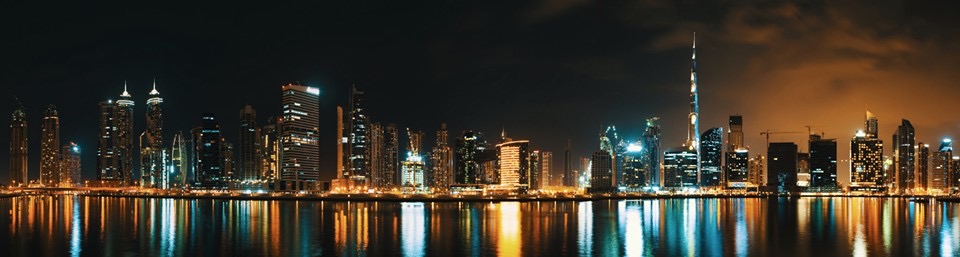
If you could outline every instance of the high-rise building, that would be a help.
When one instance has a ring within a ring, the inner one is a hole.
[[[630,191],[638,191],[645,187],[648,180],[647,178],[649,171],[644,169],[643,156],[643,147],[638,143],[630,143],[624,152],[623,157],[623,164],[622,168],[623,172],[623,180],[619,185]]]
[[[700,136],[700,168],[699,187],[720,187],[722,182],[721,166],[722,167],[723,130],[722,126],[709,129]]]
[[[928,191],[935,192],[945,193],[949,192],[950,181],[950,172],[954,169],[951,167],[953,154],[952,153],[952,140],[946,137],[941,143],[937,151],[932,154],[929,176]]]
[[[491,159],[490,149],[481,132],[465,131],[460,139],[459,137],[456,143],[455,165],[456,167],[455,176],[455,184],[480,184],[484,182],[483,175],[483,163],[496,159],[494,153]]]
[[[507,187],[514,187],[522,190],[530,187],[529,144],[529,140],[510,140],[496,145],[497,159],[497,176],[500,185]]]
[[[28,126],[25,110],[18,100],[18,105],[17,109],[13,111],[11,118],[10,129],[10,138],[9,167],[10,186],[25,186],[29,183],[28,178]]]
[[[542,179],[542,156],[540,150],[534,150],[529,153],[527,160],[528,160],[529,173],[528,177],[529,185],[529,190],[539,190],[544,187],[543,183],[545,183]]]
[[[699,159],[701,155],[699,125],[699,109],[698,88],[696,58],[696,43],[695,32],[694,37],[692,50],[690,86],[690,112],[688,116],[688,129],[686,145],[687,149],[693,151],[698,159],[696,163],[698,172],[703,169],[700,167],[701,163]]]
[[[256,111],[250,104],[244,106],[240,113],[240,133],[239,142],[238,171],[235,177],[236,181],[254,181],[260,179],[261,170],[262,166],[259,162],[261,161],[260,130],[257,124]]]
[[[448,142],[448,133],[446,123],[442,123],[440,129],[436,133],[436,142],[431,153],[431,161],[433,177],[433,187],[443,189],[448,189],[451,184],[453,184],[453,174],[454,168],[453,151]]]
[[[343,179],[349,168],[349,160],[347,160],[348,155],[344,155],[349,152],[348,148],[349,144],[348,145],[349,138],[344,136],[345,128],[343,114],[343,109],[341,106],[337,106],[336,109],[337,120],[336,135],[337,144],[336,155],[336,167],[337,171],[336,176],[337,179]]]
[[[97,143],[97,179],[104,185],[131,185],[133,165],[133,109],[134,103],[124,84],[124,90],[118,101],[107,100],[99,104],[99,137]]]
[[[608,193],[613,192],[617,189],[613,167],[613,162],[614,160],[609,151],[601,150],[594,153],[590,160],[590,187],[589,192],[594,193]]]
[[[748,164],[748,173],[747,180],[749,185],[754,186],[760,186],[764,184],[764,171],[765,173],[764,165],[766,158],[762,155],[750,158]]]
[[[141,187],[161,187],[167,185],[164,181],[168,174],[166,173],[165,152],[163,145],[163,122],[161,106],[163,100],[156,88],[156,83],[154,82],[152,90],[147,101],[146,125],[146,129],[141,135],[140,144],[141,162],[140,160],[141,176]]]
[[[903,119],[901,125],[897,127],[897,131],[893,136],[894,156],[894,186],[898,192],[906,192],[915,188],[915,167],[916,157],[915,146],[916,140],[914,128],[909,120]]]
[[[370,149],[369,136],[369,120],[365,113],[363,106],[364,98],[364,92],[358,90],[355,86],[351,87],[349,121],[349,126],[347,155],[349,160],[345,177],[354,177],[362,180],[370,177],[370,162],[371,158],[369,150]]]
[[[228,182],[232,179],[237,178],[236,163],[234,154],[235,150],[233,144],[221,137],[221,143],[220,145],[222,149],[221,152],[223,160],[222,162],[223,166],[223,179],[228,181]]]
[[[400,157],[399,138],[400,134],[396,125],[391,123],[384,127],[383,139],[384,147],[379,183],[380,187],[387,188],[396,186],[400,184],[399,179]]]
[[[195,141],[196,148],[195,153],[197,159],[196,178],[197,187],[211,189],[222,189],[227,187],[228,177],[224,166],[223,145],[222,135],[220,129],[220,125],[213,113],[204,113],[198,130]]]
[[[930,156],[929,145],[919,142],[915,146],[915,151],[916,155],[914,167],[915,167],[915,181],[914,192],[918,191],[923,192],[927,190],[929,183],[928,181],[929,177],[929,164]]]
[[[56,186],[63,187],[73,187],[81,185],[81,175],[80,148],[72,141],[63,146],[62,149],[60,164],[59,181],[61,182]]]
[[[314,187],[312,184],[320,179],[319,164],[319,89],[311,87],[302,86],[298,84],[287,84],[282,86],[282,107],[283,119],[281,123],[280,137],[281,143],[281,166],[280,179],[284,180],[282,189],[293,190],[301,190]]]
[[[370,155],[370,178],[367,180],[371,183],[370,186],[376,188],[382,188],[382,183],[384,159],[384,128],[380,123],[374,122],[370,124],[369,136],[370,148]]]
[[[745,188],[748,176],[748,171],[749,151],[744,144],[743,125],[743,118],[739,115],[734,115],[729,117],[728,129],[726,146],[726,150],[724,154],[724,162],[723,169],[725,182],[724,186],[731,188]]]
[[[271,181],[276,179],[279,177],[280,165],[280,150],[281,152],[279,135],[278,120],[274,118],[270,118],[267,124],[261,128],[260,140],[261,166],[261,172],[260,176],[262,180]]]
[[[50,187],[54,187],[59,184],[60,144],[59,132],[60,128],[58,113],[54,105],[49,105],[45,111],[42,125],[41,146],[40,180],[42,185]]]
[[[697,169],[699,159],[696,152],[687,147],[668,148],[664,153],[663,158],[663,187],[674,190],[686,188],[697,188]]]
[[[641,168],[646,175],[645,176],[647,186],[658,187],[662,187],[661,180],[661,146],[660,141],[661,133],[661,129],[658,123],[660,117],[654,117],[646,120],[644,132],[640,139],[641,147]]]
[[[810,186],[813,190],[824,191],[833,191],[838,190],[837,179],[837,143],[836,139],[825,139],[820,135],[810,135],[809,142],[809,168],[811,176]]]
[[[795,143],[789,142],[774,142],[769,144],[767,154],[768,158],[767,186],[774,192],[794,192],[798,190],[797,185],[798,159],[798,147]]]
[[[408,139],[407,158],[402,162],[401,177],[401,185],[405,188],[411,188],[414,190],[420,190],[425,189],[426,185],[424,170],[424,162],[420,151],[422,144],[423,133],[420,131],[411,131],[408,127],[407,131]]]
[[[107,183],[111,183],[121,184],[115,182],[122,181],[123,176],[119,168],[119,157],[116,151],[118,150],[116,137],[117,131],[115,118],[118,105],[111,100],[107,100],[99,103],[99,124],[97,146],[97,179],[102,182]]]
[[[851,190],[864,191],[881,191],[884,185],[883,160],[883,148],[882,141],[875,137],[870,137],[870,135],[861,130],[855,136],[851,141],[851,158],[850,162],[851,166]]]
[[[121,177],[119,178],[123,186],[133,186],[136,179],[133,174],[134,166],[134,156],[137,152],[134,143],[134,139],[136,135],[134,131],[134,109],[135,103],[132,98],[132,95],[128,92],[125,83],[124,89],[116,103],[116,108],[113,116],[115,132],[113,136],[116,141],[115,145],[115,154],[118,160],[118,164],[117,168]]]
[[[552,164],[553,158],[552,152],[546,151],[541,151],[540,156],[540,163],[541,185],[541,189],[551,186],[555,185],[553,173],[553,168]]]
[[[563,186],[568,187],[577,187],[577,176],[573,172],[572,165],[572,161],[570,141],[568,139],[567,145],[564,151],[564,161],[563,182]]]
[[[187,184],[187,177],[191,169],[190,165],[190,156],[188,151],[189,145],[186,141],[182,131],[178,131],[174,136],[171,143],[169,167],[166,169],[170,172],[169,179],[169,184],[168,188],[184,188]]]

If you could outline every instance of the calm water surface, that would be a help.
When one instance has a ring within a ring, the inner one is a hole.
[[[899,199],[863,198],[743,199],[691,199],[521,203],[385,203],[150,199],[68,196],[30,196],[0,199],[0,224],[7,232],[0,234],[0,256],[392,256],[819,256],[960,256],[960,203],[921,204]]]

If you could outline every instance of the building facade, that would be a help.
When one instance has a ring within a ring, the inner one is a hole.
[[[60,126],[58,113],[55,105],[49,105],[44,112],[41,135],[41,152],[40,175],[40,184],[49,187],[54,187],[60,184],[60,170]]]
[[[448,142],[448,133],[446,123],[442,123],[440,129],[436,133],[436,141],[431,153],[430,162],[433,175],[433,187],[441,189],[448,189],[453,182],[454,161],[453,156],[453,151]]]
[[[63,146],[62,149],[60,164],[59,181],[59,187],[73,187],[80,186],[82,182],[81,179],[81,166],[80,149],[78,145],[71,141]]]
[[[700,163],[699,186],[707,188],[719,188],[722,184],[722,160],[723,154],[722,150],[723,146],[723,127],[714,127],[709,129],[700,136]]]
[[[681,147],[677,148],[671,148],[666,151],[663,156],[663,187],[666,189],[675,190],[696,188],[698,184],[697,170],[699,159],[696,151],[691,150],[686,147]]]
[[[916,185],[915,175],[916,151],[915,146],[916,142],[915,130],[909,120],[902,119],[901,125],[897,127],[897,132],[893,135],[894,159],[894,171],[892,175],[894,176],[894,187],[899,192],[905,192],[912,191]]]
[[[220,125],[213,113],[204,113],[202,116],[201,124],[195,131],[195,140],[197,164],[195,181],[197,187],[208,189],[222,189],[227,187],[228,177],[225,170],[224,163],[222,140],[222,135],[220,129]]]
[[[237,164],[238,171],[235,177],[236,181],[245,181],[249,182],[259,180],[260,178],[262,165],[260,164],[262,153],[260,152],[262,148],[260,145],[260,128],[257,124],[257,118],[256,111],[251,105],[247,104],[240,110],[240,122],[238,148],[239,154],[237,160]]]
[[[154,81],[153,88],[150,93],[147,101],[146,124],[146,130],[140,135],[140,155],[141,187],[153,188],[167,185],[166,181],[168,177],[166,170],[166,150],[163,145],[163,120],[161,104],[163,100],[156,88],[156,84]]]
[[[797,183],[798,163],[798,147],[795,143],[789,142],[774,142],[769,144],[767,156],[768,156],[767,182],[768,190],[774,192],[794,192],[798,191]]]
[[[825,139],[820,135],[810,135],[809,142],[809,168],[811,176],[810,183],[810,189],[820,191],[835,191],[839,189],[837,182],[837,143],[836,139]]]
[[[18,102],[18,107],[13,112],[11,116],[10,131],[9,166],[9,186],[22,187],[28,185],[28,123],[25,110]]]
[[[302,86],[298,84],[286,84],[281,87],[282,93],[282,110],[283,118],[280,125],[281,159],[280,178],[283,182],[280,188],[284,190],[296,190],[313,189],[320,178],[319,161],[319,89],[311,87]]]

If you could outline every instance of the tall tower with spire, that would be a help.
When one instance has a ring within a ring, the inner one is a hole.
[[[163,100],[156,88],[156,82],[154,81],[152,90],[147,101],[147,105],[146,122],[147,128],[141,136],[141,165],[142,187],[159,187],[164,188],[168,185],[167,176],[165,169],[164,157],[165,149],[163,148],[162,131],[162,119],[161,104]]]
[[[699,159],[700,154],[699,143],[700,145],[699,120],[699,110],[698,87],[696,68],[696,36],[694,31],[694,33],[692,48],[692,63],[690,75],[690,113],[688,117],[689,122],[688,127],[688,132],[686,145],[689,150],[695,151]],[[697,170],[700,170],[699,160],[697,160],[698,165]]]
[[[135,131],[134,133],[134,109],[135,103],[131,95],[127,90],[126,82],[124,82],[124,90],[116,103],[117,105],[116,112],[114,116],[115,129],[118,130],[114,136],[116,151],[116,156],[118,156],[118,165],[117,169],[120,173],[122,184],[123,186],[133,186],[134,155],[135,151],[134,144]]]

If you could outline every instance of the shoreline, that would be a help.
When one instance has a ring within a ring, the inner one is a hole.
[[[48,191],[49,192],[19,193],[6,193],[0,194],[0,198],[8,198],[35,195],[72,195],[94,197],[136,198],[155,199],[192,199],[217,200],[296,201],[366,202],[572,202],[614,200],[647,200],[670,199],[736,199],[765,198],[910,198],[917,197],[945,202],[960,202],[960,197],[954,196],[920,196],[898,195],[776,195],[746,194],[708,194],[686,195],[647,195],[635,194],[613,195],[574,195],[552,196],[525,195],[505,196],[461,196],[441,195],[437,196],[423,195],[378,195],[356,194],[333,194],[315,195],[311,194],[295,195],[283,195],[255,194],[251,195],[239,194],[188,194],[127,193],[98,191],[90,192]]]

